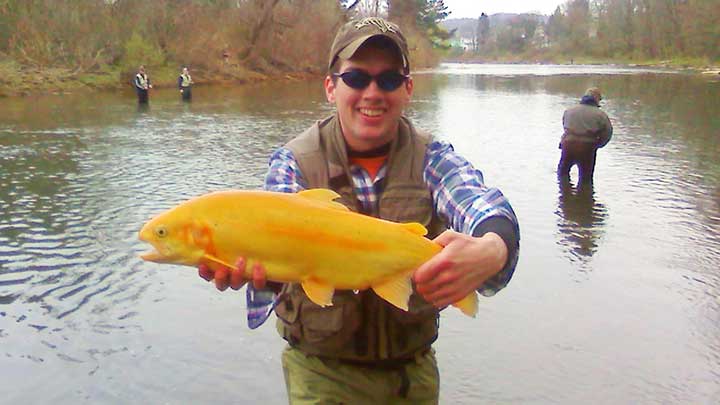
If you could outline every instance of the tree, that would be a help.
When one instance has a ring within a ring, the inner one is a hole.
[[[490,29],[489,17],[483,12],[478,19],[476,30],[475,51],[477,51],[485,47],[489,41]]]

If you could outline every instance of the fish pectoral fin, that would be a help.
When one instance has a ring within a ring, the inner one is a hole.
[[[417,235],[424,236],[428,233],[427,229],[421,224],[416,222],[412,222],[410,223],[404,223],[400,224],[401,226],[402,227]]]
[[[318,188],[300,191],[298,194],[303,197],[307,198],[327,204],[328,207],[340,210],[349,211],[347,207],[340,203],[333,201],[341,196],[334,191],[329,189]]]
[[[207,260],[221,265],[236,270],[235,266],[224,261],[212,255],[205,253],[202,257]]]
[[[323,307],[332,305],[332,298],[334,294],[334,287],[328,284],[310,278],[301,282],[302,288],[309,299],[316,304]]]
[[[452,305],[458,308],[466,315],[474,318],[477,314],[478,310],[478,298],[476,292],[472,292],[464,298],[457,302]]]
[[[409,299],[413,291],[411,281],[409,276],[399,276],[391,279],[381,284],[374,285],[371,287],[375,292],[379,296],[388,302],[401,309],[408,311],[408,305]]]

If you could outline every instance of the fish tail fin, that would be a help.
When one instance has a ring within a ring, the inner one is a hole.
[[[476,292],[471,292],[471,293],[459,301],[451,304],[459,309],[466,315],[474,318],[477,314],[478,310],[478,298]]]

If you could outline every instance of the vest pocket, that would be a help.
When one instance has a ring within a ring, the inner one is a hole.
[[[431,222],[433,215],[433,201],[430,193],[426,188],[422,188],[412,185],[394,185],[384,191],[383,195],[380,202],[380,217],[386,219],[397,222],[418,222],[427,227]]]
[[[326,307],[319,306],[308,299],[299,285],[293,285],[288,292],[284,302],[279,304],[276,308],[276,313],[281,322],[284,330],[281,334],[292,344],[298,344],[313,352],[331,353],[340,350],[350,341],[360,325],[362,317],[359,300],[352,291],[336,291],[333,300],[333,305]]]

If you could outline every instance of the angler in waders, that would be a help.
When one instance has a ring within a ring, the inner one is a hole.
[[[138,72],[135,76],[134,80],[134,84],[138,98],[138,104],[147,104],[149,100],[148,90],[152,88],[152,85],[143,65],[141,65],[138,70]]]
[[[190,101],[192,97],[192,89],[191,85],[194,83],[187,67],[183,67],[182,73],[178,76],[178,87],[184,101]]]

